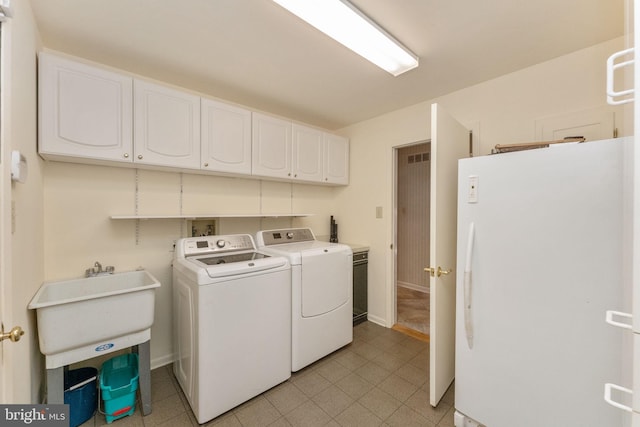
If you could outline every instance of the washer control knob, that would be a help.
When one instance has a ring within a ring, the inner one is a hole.
[[[224,247],[226,242],[224,242],[226,241],[221,239],[216,241],[216,245],[218,248],[222,248]]]
[[[286,236],[289,239],[293,239],[294,235],[294,233],[292,232],[288,232],[287,231]]]

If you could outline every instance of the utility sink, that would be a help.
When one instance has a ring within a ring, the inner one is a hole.
[[[43,283],[27,307],[36,310],[40,350],[47,358],[47,368],[61,366],[107,353],[142,342],[150,339],[150,329],[154,320],[155,288],[160,287],[160,283],[147,271],[140,270],[61,281]]]

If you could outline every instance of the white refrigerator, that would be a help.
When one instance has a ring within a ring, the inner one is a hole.
[[[628,176],[625,158],[633,141],[629,138],[560,145],[547,148],[463,159],[459,163],[456,305],[455,427],[485,426],[490,427],[586,427],[621,426],[623,414],[603,400],[603,384],[608,383],[622,384],[622,331],[604,322],[606,310],[623,309],[623,248],[628,220],[624,220]]]
[[[629,254],[629,261],[624,270],[629,276],[632,306],[621,310],[612,307],[607,314],[607,322],[624,330],[624,351],[623,376],[621,382],[609,382],[605,384],[604,400],[624,414],[623,426],[640,427],[640,150],[636,146],[629,155],[632,180],[632,188],[627,198],[631,207],[629,216],[630,230],[628,234],[631,241],[625,252]],[[612,105],[625,105],[624,113],[633,117],[633,128],[636,135],[640,129],[640,110],[637,103],[640,98],[640,67],[637,63],[637,49],[640,45],[640,0],[625,0],[626,23],[625,29],[630,33],[626,34],[625,44],[631,47],[611,55],[607,62],[607,82],[606,86],[607,102]]]

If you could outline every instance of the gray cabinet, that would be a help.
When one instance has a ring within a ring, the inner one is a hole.
[[[368,306],[368,251],[353,252],[353,326],[367,320]]]

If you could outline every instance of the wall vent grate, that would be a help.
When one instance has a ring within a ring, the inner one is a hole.
[[[424,153],[420,153],[412,155],[408,155],[407,158],[407,163],[410,164],[422,162],[426,162],[430,161],[430,155],[429,151]]]

